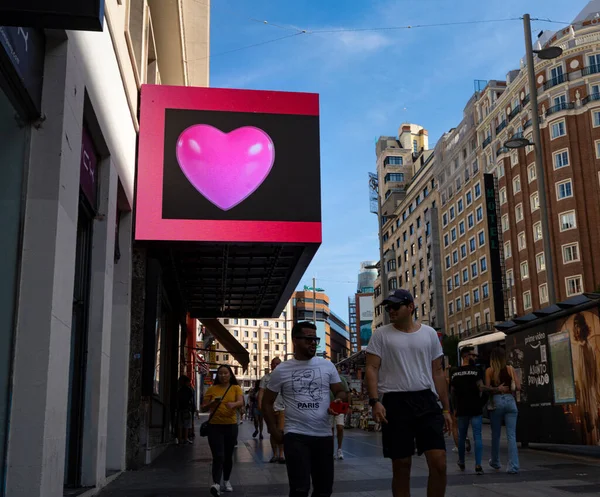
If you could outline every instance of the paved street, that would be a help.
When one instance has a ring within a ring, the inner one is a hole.
[[[472,455],[467,460],[468,471],[463,475],[456,466],[456,454],[450,452],[447,496],[468,497],[493,496],[546,497],[599,495],[600,489],[600,460],[588,459],[527,449],[520,452],[522,472],[516,476],[490,470],[483,476],[475,476]],[[170,447],[156,463],[142,471],[125,473],[102,492],[100,497],[162,497],[207,496],[210,479],[210,453],[205,439],[198,439],[194,446]],[[380,434],[347,429],[344,443],[345,461],[336,461],[334,497],[390,497],[391,463],[381,457]],[[273,497],[286,496],[288,490],[285,466],[266,463],[271,455],[268,440],[260,441],[251,438],[253,429],[248,421],[240,427],[240,443],[237,450],[232,482],[234,493],[225,495],[252,497],[268,496]],[[426,496],[427,472],[424,458],[415,458],[413,463],[412,496]],[[484,428],[484,463],[489,458],[490,436],[487,424]],[[503,450],[502,461],[506,462],[506,452]]]

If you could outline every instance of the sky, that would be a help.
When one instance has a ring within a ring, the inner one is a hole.
[[[473,93],[475,80],[505,79],[507,71],[518,68],[524,53],[523,25],[521,20],[406,29],[385,28],[464,21],[485,21],[520,17],[525,13],[538,18],[569,22],[586,6],[588,0],[505,0],[494,2],[475,0],[211,0],[210,87],[312,92],[320,94],[321,135],[321,190],[323,225],[323,243],[298,286],[311,285],[313,276],[329,296],[332,310],[344,319],[348,318],[347,298],[354,294],[361,261],[379,259],[376,215],[369,213],[367,172],[375,172],[375,142],[378,136],[396,136],[399,126],[408,121],[428,129],[430,149],[443,134],[461,121],[465,104]],[[542,30],[553,31],[563,26],[534,20],[531,28],[535,36]],[[380,28],[373,30],[315,33],[310,32],[359,28]]]

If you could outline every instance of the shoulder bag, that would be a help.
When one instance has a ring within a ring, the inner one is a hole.
[[[210,422],[216,413],[221,404],[223,400],[226,396],[228,392],[231,387],[231,385],[229,385],[229,386],[226,390],[223,396],[212,413],[211,414],[206,422],[202,423],[200,427],[199,433],[201,437],[205,437],[209,434],[208,433]]]

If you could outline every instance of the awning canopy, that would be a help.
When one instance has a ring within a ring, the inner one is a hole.
[[[217,341],[224,346],[227,350],[238,362],[244,370],[247,370],[249,363],[249,353],[231,334],[217,319],[203,319],[201,322]]]

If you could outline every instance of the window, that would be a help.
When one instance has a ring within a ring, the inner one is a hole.
[[[576,295],[583,293],[582,278],[581,276],[576,276],[572,277],[566,278],[567,296],[571,296]]]
[[[464,221],[460,221],[459,224],[459,235],[461,236],[465,234],[465,223]]]
[[[466,308],[470,307],[471,303],[471,298],[470,293],[466,293],[465,295],[464,293],[464,304],[465,308]]]
[[[517,175],[513,180],[512,185],[513,183],[513,194],[519,193],[521,191],[521,187],[520,176]]]
[[[579,256],[578,243],[571,244],[562,246],[563,256],[563,261],[565,264],[577,261],[579,261]]]
[[[498,178],[501,178],[505,176],[505,168],[503,163],[499,163],[497,167],[498,174]]]
[[[452,242],[455,242],[457,238],[457,233],[456,228],[452,228],[451,231],[451,238]]]
[[[549,302],[548,291],[548,287],[546,283],[545,283],[539,286],[539,300],[540,304],[544,304]]]
[[[476,245],[475,238],[473,237],[469,239],[469,249],[470,253],[473,253],[476,249]]]
[[[403,165],[403,157],[395,156],[389,156],[384,159],[384,166],[389,165]]]
[[[486,256],[485,256],[480,259],[480,272],[483,273],[487,271],[487,260]]]
[[[256,350],[258,349],[258,346],[255,342],[253,345],[253,349]]]
[[[518,155],[516,152],[512,152],[510,157],[511,167],[512,167],[518,164]]]
[[[475,262],[471,264],[471,277],[472,279],[478,276],[478,266],[476,262]]]
[[[245,325],[249,325],[249,320],[247,319],[245,319],[244,322]]]
[[[514,277],[514,273],[512,269],[506,271],[506,281],[508,286],[510,287],[514,286],[515,282]]]
[[[541,240],[543,238],[542,231],[542,227],[541,222],[538,222],[533,225],[533,234],[534,242]]]
[[[567,167],[569,164],[569,157],[568,150],[558,152],[554,154],[554,168],[557,169],[564,167]]]
[[[487,282],[482,285],[482,290],[483,298],[486,299],[489,297],[489,285]]]
[[[460,297],[456,299],[456,311],[458,312],[462,311],[462,298]]]
[[[467,220],[468,228],[470,229],[474,227],[474,217],[472,213],[468,215]]]
[[[537,177],[536,169],[535,164],[530,164],[527,169],[528,181],[530,183],[536,179]]]
[[[404,253],[404,262],[407,262],[409,257],[408,250],[405,250]]]
[[[417,245],[418,249],[421,249],[423,245],[423,237],[421,236],[419,237],[418,237],[417,241]]]
[[[472,165],[473,175],[475,175],[479,170],[478,164],[478,160],[476,159],[473,163]]]
[[[405,230],[403,233],[403,241],[406,242],[407,240],[407,233]]]
[[[573,196],[572,184],[571,179],[561,182],[556,184],[557,196],[557,200],[561,200],[567,198],[569,198]]]
[[[444,247],[448,247],[449,245],[449,236],[447,232],[445,235],[444,233]]]
[[[418,144],[417,140],[413,140],[413,153],[418,153]]]
[[[390,182],[404,182],[404,174],[402,173],[389,173],[385,175],[384,180],[385,183]]]
[[[471,191],[468,191],[466,194],[465,198],[466,200],[466,205],[469,206],[472,204],[473,199]]]
[[[529,309],[532,307],[531,292],[532,291],[527,291],[523,293],[523,301],[524,309]]]
[[[551,125],[551,139],[555,139],[559,137],[567,135],[566,134],[566,127],[565,122],[566,121],[563,120],[556,122]]]
[[[455,266],[458,262],[458,251],[456,250],[454,250],[452,254],[453,263]]]
[[[482,247],[484,244],[485,246],[485,234],[484,230],[481,230],[478,234],[478,239],[479,247]]]
[[[257,331],[253,332],[253,338],[257,338],[258,337],[258,333],[256,332]]]
[[[269,321],[263,321],[263,326],[268,327],[269,325]]]
[[[592,113],[593,127],[600,127],[600,111],[593,111]]]
[[[416,264],[413,264],[412,267],[412,276],[415,277],[416,277],[417,270],[416,269]]]
[[[455,218],[455,210],[454,206],[451,206],[449,210],[450,218],[450,220],[454,220]]]
[[[424,270],[424,261],[422,257],[419,261],[419,270],[422,271]]]
[[[469,272],[468,268],[464,268],[462,271],[462,277],[463,283],[467,283],[469,280]]]
[[[417,228],[420,228],[421,226],[421,217],[419,217],[421,216],[417,217],[416,224]]]
[[[576,228],[576,222],[575,211],[570,211],[559,214],[559,218],[560,232],[565,231]]]
[[[269,345],[270,344],[266,343],[263,348],[268,351],[269,349]]]
[[[481,194],[481,186],[479,182],[475,185],[474,190],[475,199],[476,199],[480,198]]]
[[[454,313],[454,304],[453,302],[449,302],[448,305],[448,315],[453,315]]]
[[[538,273],[544,271],[546,268],[544,251],[536,255],[536,265],[537,271]]]
[[[412,243],[411,246],[411,254],[412,256],[416,255],[416,247],[415,243]]]
[[[466,258],[467,256],[467,248],[465,243],[463,243],[460,247],[460,252],[461,260]]]
[[[482,206],[478,206],[476,210],[476,219],[478,223],[482,221],[483,219],[483,211]]]
[[[452,290],[452,278],[448,278],[446,284],[447,282],[447,291],[449,294]]]
[[[249,346],[249,344],[247,343],[245,343],[244,346],[247,350]]]
[[[279,344],[276,344],[275,346],[275,350],[278,351],[280,350],[280,348]]]
[[[443,227],[446,227],[448,223],[448,215],[447,213],[443,213],[442,217]]]
[[[518,235],[518,250],[521,251],[526,249],[526,237],[525,232],[520,232]]]
[[[597,159],[600,158],[600,140],[596,140],[595,143],[596,157]]]
[[[523,208],[522,203],[519,203],[515,208],[515,216],[516,222],[519,222],[523,220],[524,218]]]
[[[448,270],[451,266],[451,256],[449,255],[447,255],[445,259],[446,270],[447,268]]]
[[[409,232],[411,236],[412,235],[414,234],[414,226],[412,223],[409,228]]]
[[[511,242],[509,241],[508,241],[504,243],[504,256],[505,260],[511,258],[512,256]]]
[[[464,209],[464,202],[462,198],[460,198],[457,202],[457,208],[458,214],[462,213]]]
[[[510,228],[508,216],[508,214],[504,214],[501,219],[502,231],[505,232],[509,230]]]
[[[528,262],[526,261],[522,263],[521,262],[520,269],[521,275],[521,279],[528,279],[529,277],[529,273]]]
[[[234,330],[234,336],[237,337],[239,336],[239,332],[238,330]]]
[[[249,333],[248,331],[244,331],[244,337],[248,338],[249,337]]]
[[[480,293],[479,288],[475,288],[473,291],[473,300],[474,304],[476,304],[480,302]]]
[[[502,187],[499,192],[500,205],[504,205],[507,201],[507,192],[506,187]]]
[[[455,288],[459,288],[460,286],[460,276],[457,272],[454,276],[454,286]]]
[[[533,212],[538,209],[540,208],[540,206],[539,195],[537,191],[530,196],[530,202],[531,212]]]

